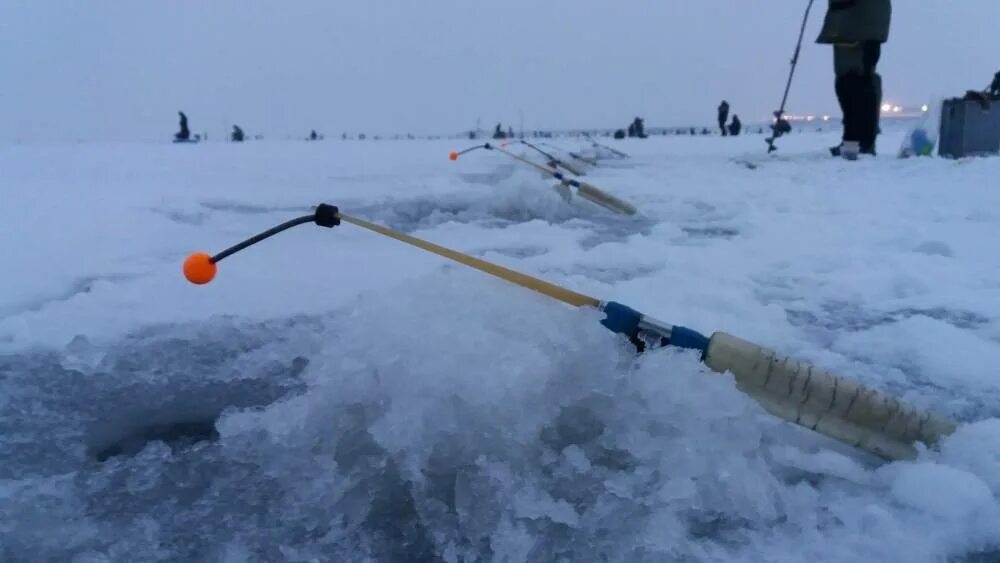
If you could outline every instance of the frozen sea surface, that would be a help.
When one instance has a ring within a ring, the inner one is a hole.
[[[549,181],[496,153],[473,152],[452,163],[446,154],[466,141],[10,146],[0,151],[0,561],[813,561],[1000,562],[1000,221],[1000,159],[864,159],[853,164],[824,156],[832,135],[802,134],[781,138],[779,156],[766,158],[762,138],[662,138],[612,143],[633,157],[589,168],[587,180],[639,206],[637,217],[615,217],[583,200],[564,202]],[[330,230],[302,226],[224,262],[211,285],[192,287],[180,275],[180,262],[192,250],[214,252],[321,203],[337,204],[345,211],[706,333],[720,329],[817,363],[962,421],[958,433],[914,462],[884,464],[771,417],[734,388],[731,378],[707,372],[692,353],[660,349],[636,359],[628,345],[598,325],[599,314],[566,306],[350,225]],[[554,140],[564,150],[586,150],[585,142]],[[895,131],[882,142],[889,155],[901,136]]]

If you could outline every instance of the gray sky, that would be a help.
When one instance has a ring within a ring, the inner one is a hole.
[[[726,98],[745,122],[758,121],[777,109],[806,0],[422,0],[211,0],[109,1],[3,0],[0,4],[0,141],[47,141],[64,135],[73,140],[167,140],[176,129],[176,110],[186,110],[193,130],[220,139],[235,121],[251,134],[304,136],[313,127],[327,134],[446,133],[470,129],[481,116],[484,129],[500,121],[517,127],[521,110],[525,128],[622,127],[638,114],[650,125],[712,124],[719,99]],[[895,0],[892,31],[880,65],[887,98],[902,104],[920,104],[932,95],[962,95],[966,89],[985,87],[1000,65],[996,36],[1000,15],[999,0]],[[828,2],[815,0],[789,105],[793,111],[837,114],[830,48],[813,43]]]

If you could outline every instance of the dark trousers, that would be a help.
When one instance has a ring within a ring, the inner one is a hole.
[[[877,42],[863,42],[856,45],[846,46],[834,45],[835,89],[843,116],[843,141],[858,141],[863,151],[874,151],[875,141],[877,134],[882,93],[881,78],[876,72],[876,67],[880,57],[881,44]]]
[[[728,132],[727,130],[726,121],[726,117],[720,117],[718,121],[720,129],[722,133],[722,136],[726,136]]]

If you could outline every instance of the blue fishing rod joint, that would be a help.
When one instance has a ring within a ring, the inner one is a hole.
[[[628,306],[613,301],[602,304],[601,309],[607,316],[600,323],[613,332],[626,336],[637,348],[640,353],[645,350],[646,344],[641,335],[652,335],[654,339],[658,337],[660,346],[674,346],[687,349],[699,350],[703,355],[710,341],[707,337],[686,327],[670,325],[644,315]]]
[[[637,336],[639,324],[642,319],[642,314],[635,310],[622,304],[613,301],[603,304],[602,311],[606,314],[606,318],[601,321],[601,324],[613,332],[625,335],[627,337]]]
[[[709,343],[709,338],[694,330],[681,326],[675,326],[672,327],[669,343],[671,345],[687,349],[699,350],[704,355]]]

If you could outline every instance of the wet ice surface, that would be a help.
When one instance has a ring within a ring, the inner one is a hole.
[[[1000,377],[1000,258],[995,251],[1000,161],[874,160],[847,163],[814,157],[831,140],[819,135],[792,135],[782,144],[782,159],[761,159],[762,139],[653,139],[615,144],[634,156],[588,169],[587,180],[638,205],[636,218],[615,217],[584,201],[565,203],[546,180],[485,151],[448,162],[448,143],[296,143],[10,147],[0,158],[12,204],[0,207],[0,248],[10,272],[0,283],[0,560],[151,561],[804,561],[995,561],[1000,559]],[[193,250],[214,251],[303,213],[322,200],[345,211],[706,333],[721,329],[818,363],[963,421],[957,434],[915,462],[884,464],[773,418],[735,389],[729,377],[707,373],[692,353],[660,350],[635,359],[625,344],[598,325],[599,314],[567,307],[353,227],[301,227],[224,262],[213,285],[192,288],[180,278],[180,260]]]

